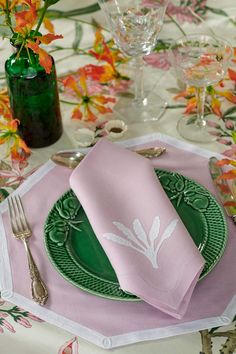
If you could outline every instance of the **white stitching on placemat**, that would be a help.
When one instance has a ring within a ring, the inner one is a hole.
[[[106,336],[92,329],[77,323],[62,316],[35,303],[19,294],[14,293],[11,301],[16,305],[23,308],[27,311],[31,312],[43,320],[57,326],[93,343],[98,346],[104,349],[109,349],[118,347],[143,341],[157,340],[163,338],[191,333],[208,328],[218,327],[224,325],[230,324],[234,316],[235,312],[229,313],[228,306],[221,316],[213,317],[202,319],[179,324],[162,328],[156,328],[137,331],[111,336]],[[235,295],[231,302],[235,304],[236,297]],[[232,304],[231,309],[233,310]]]

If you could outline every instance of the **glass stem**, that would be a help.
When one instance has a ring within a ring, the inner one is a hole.
[[[143,103],[142,102],[144,98],[143,78],[143,56],[137,56],[135,59],[135,99],[134,97],[135,102],[139,103]]]
[[[205,103],[206,91],[205,87],[196,87],[195,89],[196,93],[197,107],[197,119],[196,123],[199,127],[203,127],[206,126],[206,121],[204,118]]]

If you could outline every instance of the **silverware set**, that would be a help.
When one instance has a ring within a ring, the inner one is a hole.
[[[56,153],[51,156],[51,160],[55,163],[72,169],[76,167],[83,159],[86,155],[80,152],[71,150],[72,151],[67,150],[69,151],[60,151]],[[142,156],[150,159],[153,158],[158,157],[163,154],[166,150],[165,148],[161,147],[150,147],[152,148],[147,148],[139,150],[133,150],[133,151]]]

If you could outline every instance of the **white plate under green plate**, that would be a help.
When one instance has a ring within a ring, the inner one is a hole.
[[[140,299],[135,296],[124,292],[119,288],[119,284],[114,271],[106,255],[96,237],[93,231],[85,213],[74,193],[70,190],[60,197],[53,207],[48,216],[45,225],[45,243],[48,256],[54,266],[63,277],[76,286],[86,291],[103,297],[120,300],[131,301],[136,301]],[[227,237],[227,227],[223,211],[215,199],[206,188],[194,181],[177,173],[170,172],[156,169],[156,173],[163,187],[176,210],[185,225],[206,262],[200,278],[201,279],[207,275],[214,267],[221,257],[225,249]]]

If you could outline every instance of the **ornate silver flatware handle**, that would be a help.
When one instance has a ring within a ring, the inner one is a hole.
[[[32,255],[28,244],[28,240],[31,236],[32,232],[27,221],[24,211],[20,196],[16,195],[17,196],[12,196],[8,198],[8,206],[11,226],[13,235],[17,239],[23,241],[24,245],[26,251],[31,280],[31,291],[33,300],[38,303],[42,305],[47,301],[48,296],[48,292],[46,287],[40,276],[39,272]]]
[[[48,296],[48,292],[45,285],[40,276],[39,272],[32,255],[26,238],[22,238],[22,240],[24,244],[27,255],[29,269],[30,273],[31,281],[31,291],[33,300],[41,305],[45,304],[47,300]]]

